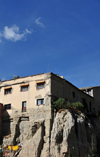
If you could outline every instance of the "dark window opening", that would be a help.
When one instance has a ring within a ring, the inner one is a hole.
[[[6,95],[7,94],[11,94],[12,92],[12,88],[7,88],[9,89],[4,89],[4,94]]]
[[[86,99],[82,98],[82,104],[84,105],[86,103]]]
[[[44,103],[44,99],[37,99],[37,103],[38,107],[39,105],[43,105]]]
[[[11,109],[11,104],[8,104],[4,105],[4,110],[8,110]]]
[[[40,82],[42,83],[37,83],[37,89],[39,89],[44,88],[45,82]]]
[[[86,99],[82,98],[82,104],[84,105],[84,109],[87,111],[89,111],[87,101],[86,103]]]
[[[25,86],[21,86],[21,91],[28,91],[28,87],[30,86],[26,85]]]
[[[89,108],[91,114],[91,111],[92,105],[90,101],[89,104]]]
[[[72,97],[75,98],[75,92],[72,92]]]
[[[26,101],[23,101],[22,104],[22,112],[26,112]]]

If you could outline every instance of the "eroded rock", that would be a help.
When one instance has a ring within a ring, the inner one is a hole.
[[[51,119],[46,117],[46,118],[35,120],[30,119],[30,117],[25,119],[21,117],[20,116],[14,119],[13,120],[13,124],[11,129],[13,130],[11,135],[8,139],[4,139],[4,143],[9,144],[17,144],[21,142],[23,142],[23,146],[22,150],[19,154],[19,157],[23,157],[21,156],[28,157],[57,157],[61,157],[68,156],[68,154],[73,157],[87,157],[90,153],[90,149],[91,145],[95,147],[98,154],[100,154],[99,150],[100,142],[100,120],[95,118],[96,119],[92,118],[88,119],[85,115],[80,112],[74,112],[76,111],[71,112],[68,110],[62,110],[61,112],[56,114],[55,118]]]

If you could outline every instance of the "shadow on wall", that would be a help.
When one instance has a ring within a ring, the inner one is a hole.
[[[7,138],[7,136],[10,136],[11,132],[10,127],[10,123],[11,119],[10,121],[10,116],[7,110],[3,110],[2,121],[2,137],[3,137]]]

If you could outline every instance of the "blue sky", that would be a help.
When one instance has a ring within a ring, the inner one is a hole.
[[[14,75],[17,75],[21,77],[35,74],[42,73],[52,72],[61,75],[66,79],[78,87],[91,86],[96,86],[100,85],[100,22],[100,0],[83,0],[85,1],[77,0],[40,0],[33,0],[0,0],[0,65],[0,77],[2,80],[9,79],[13,78]]]

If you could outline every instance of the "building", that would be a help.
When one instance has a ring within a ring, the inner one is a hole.
[[[50,72],[51,73],[45,73],[34,75],[29,76],[25,77],[17,78],[0,82],[0,103],[4,104],[3,105],[4,111],[3,116],[10,115],[14,113],[18,113],[29,112],[30,110],[34,110],[44,108],[50,110],[51,110],[51,99],[55,100],[60,97],[65,99],[68,101],[72,102],[76,102],[78,101],[83,103],[85,107],[86,103],[88,107],[88,108],[91,113],[94,108],[97,112],[98,111],[100,103],[99,96],[100,91],[99,89],[100,87],[82,88],[80,89],[75,86],[62,77]],[[97,94],[98,92],[98,96]]]
[[[100,86],[95,86],[91,87],[84,87],[79,89],[88,95],[92,96],[94,99],[94,107],[92,109],[97,111],[97,113],[99,109],[100,111]],[[91,107],[91,104],[90,105]]]

